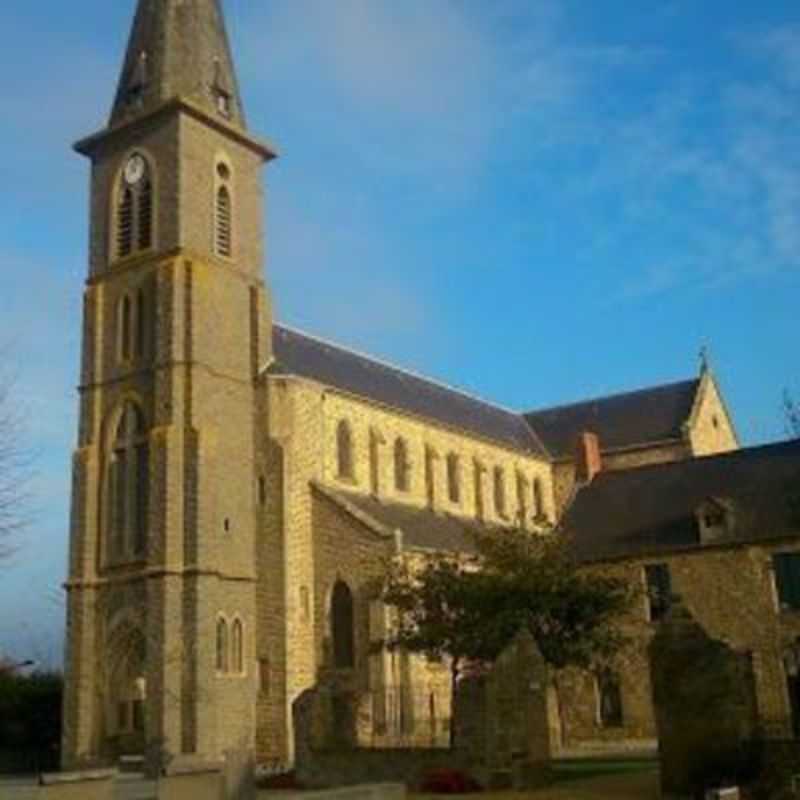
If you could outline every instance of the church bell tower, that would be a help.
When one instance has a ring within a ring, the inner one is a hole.
[[[263,278],[263,252],[261,167],[276,154],[248,132],[219,0],[140,0],[108,126],[75,146],[91,163],[89,270],[85,289],[78,442],[73,467],[63,750],[65,767],[113,762],[119,755],[157,751],[217,758],[228,748],[252,747],[255,731],[256,489],[254,485],[256,378],[271,352],[271,306]]]

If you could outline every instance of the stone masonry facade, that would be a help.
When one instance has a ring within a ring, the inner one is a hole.
[[[615,668],[620,680],[622,716],[618,724],[604,725],[601,717],[599,689],[595,675],[572,670],[559,675],[556,682],[561,716],[560,745],[573,748],[589,745],[631,743],[640,745],[656,738],[656,732],[647,651],[659,623],[652,621],[645,586],[645,567],[661,563],[669,568],[674,592],[702,627],[738,652],[752,655],[759,720],[764,732],[772,738],[792,739],[792,712],[783,660],[786,649],[800,634],[800,618],[797,613],[779,608],[772,557],[777,553],[800,552],[800,544],[793,538],[766,546],[720,547],[698,553],[678,553],[607,563],[593,567],[642,588],[638,605],[624,625],[630,643],[619,655]]]

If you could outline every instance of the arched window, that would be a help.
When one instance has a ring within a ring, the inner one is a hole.
[[[476,459],[473,462],[474,477],[475,511],[477,518],[482,520],[485,516],[484,499],[484,493],[483,476],[485,469],[484,465]]]
[[[127,293],[121,297],[118,303],[117,319],[118,333],[117,337],[118,361],[125,363],[145,358],[149,344],[148,337],[148,309],[147,296],[144,289],[140,289],[132,294]]]
[[[139,153],[135,153],[128,158],[122,171],[116,211],[116,256],[121,259],[136,252],[150,249],[153,244],[153,222],[154,214],[153,179],[149,162]]]
[[[427,504],[429,508],[434,508],[436,501],[435,463],[438,457],[438,455],[432,447],[425,445],[425,480]]]
[[[243,625],[240,619],[236,618],[232,624],[231,633],[231,647],[232,655],[231,660],[233,672],[237,674],[243,674],[244,670],[244,653],[243,630]]]
[[[349,423],[345,420],[341,420],[338,424],[337,429],[337,459],[338,475],[340,478],[353,479],[353,456],[352,435]]]
[[[527,480],[521,472],[517,472],[516,476],[517,498],[517,510],[520,524],[522,524],[526,521],[527,515]]]
[[[224,258],[230,258],[233,254],[233,203],[231,183],[232,175],[230,165],[224,160],[218,160],[215,167],[214,188],[214,219],[213,230],[215,254]]]
[[[500,516],[506,516],[506,502],[505,481],[504,470],[500,467],[494,467],[494,501],[496,513]]]
[[[109,554],[113,560],[144,556],[146,548],[149,505],[149,447],[147,434],[142,413],[134,403],[128,402],[124,407],[114,434],[109,461],[107,481],[107,506],[110,547]]]
[[[215,223],[216,249],[217,255],[228,258],[232,256],[232,221],[231,196],[228,187],[223,185],[217,189],[215,210],[216,214]]]
[[[126,294],[121,301],[119,315],[120,337],[120,360],[128,362],[131,358],[133,309],[130,296]]]
[[[545,516],[542,482],[540,478],[535,478],[533,482],[533,506],[534,516],[539,519]]]
[[[381,480],[380,479],[380,449],[385,441],[380,431],[375,428],[370,428],[369,444],[370,466],[370,486],[372,494],[377,497],[380,493]]]
[[[448,495],[451,503],[457,504],[460,503],[461,490],[460,485],[460,468],[459,457],[454,453],[450,453],[447,458],[447,469]]]
[[[135,356],[138,358],[143,358],[147,347],[146,336],[147,313],[145,295],[143,290],[139,289],[136,296],[135,345]]]
[[[333,590],[331,602],[331,618],[334,667],[339,668],[352,668],[355,663],[354,610],[352,593],[347,584],[342,581],[337,581]]]
[[[219,673],[226,673],[229,671],[229,644],[228,625],[226,619],[219,617],[217,624],[216,647],[216,668]]]
[[[409,492],[409,472],[408,449],[406,441],[402,438],[397,438],[395,442],[394,451],[395,483],[395,487],[398,491]]]
[[[618,728],[623,726],[624,720],[621,686],[619,676],[607,669],[596,676],[597,686],[599,724],[604,728]]]

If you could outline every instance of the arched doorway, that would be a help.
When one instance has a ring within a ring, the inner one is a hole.
[[[334,587],[331,600],[331,630],[333,645],[333,657],[334,667],[338,669],[346,669],[355,667],[354,603],[352,593],[347,584],[338,580]]]
[[[108,659],[109,669],[106,678],[106,726],[110,747],[116,755],[143,754],[145,745],[147,687],[146,682],[146,645],[144,637],[139,630],[124,623],[117,628],[109,639]]]

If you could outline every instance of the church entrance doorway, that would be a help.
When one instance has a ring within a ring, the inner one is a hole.
[[[106,729],[108,733],[110,748],[115,756],[126,755],[140,755],[144,753],[145,745],[147,685],[145,676],[146,652],[144,637],[137,629],[127,628],[113,636],[109,662],[113,665],[108,675],[106,711]]]

